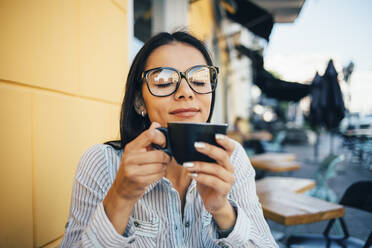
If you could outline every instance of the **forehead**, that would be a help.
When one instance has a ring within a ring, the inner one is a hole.
[[[197,65],[207,64],[205,59],[202,53],[196,48],[188,44],[184,43],[177,42],[173,42],[159,47],[152,52],[148,58],[145,70],[147,70],[158,67],[172,67],[181,71],[184,71],[192,66]]]

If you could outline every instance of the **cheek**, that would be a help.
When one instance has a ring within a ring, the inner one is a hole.
[[[148,115],[150,119],[151,122],[155,121],[160,123],[161,125],[164,121],[166,124],[167,120],[166,121],[168,111],[166,106],[170,106],[171,105],[169,102],[165,101],[167,99],[157,98],[153,98],[151,99],[146,99],[148,100],[146,103]]]
[[[212,95],[204,95],[202,99],[201,100],[203,108],[203,113],[205,118],[205,122],[206,121],[210,113],[212,101]]]

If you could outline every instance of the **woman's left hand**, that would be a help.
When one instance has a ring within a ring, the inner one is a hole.
[[[227,199],[227,196],[230,191],[231,187],[235,180],[234,175],[234,168],[230,160],[230,157],[234,150],[235,146],[231,139],[225,135],[217,134],[216,137],[216,142],[223,148],[205,143],[197,142],[195,145],[196,150],[208,156],[216,161],[216,163],[205,162],[197,161],[199,162],[194,162],[184,165],[197,182],[197,188],[199,193],[203,200],[204,205],[207,211],[213,215],[227,209],[233,210]],[[187,165],[194,165],[191,167],[187,167]]]

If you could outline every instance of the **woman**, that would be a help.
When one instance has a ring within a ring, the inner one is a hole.
[[[181,165],[162,151],[153,149],[152,144],[165,145],[165,137],[156,127],[166,127],[168,122],[182,121],[189,122],[210,122],[213,110],[218,69],[212,65],[211,59],[204,45],[194,37],[184,32],[171,33],[160,33],[148,41],[136,56],[129,72],[126,87],[126,92],[122,107],[120,124],[121,138],[120,145],[96,145],[89,149],[81,158],[73,186],[70,214],[61,247],[235,247],[277,247],[263,216],[255,191],[254,172],[242,147],[236,142],[223,135],[216,135],[216,141],[222,148],[208,144],[198,142],[194,145],[198,151],[214,159],[217,163],[194,162]]]

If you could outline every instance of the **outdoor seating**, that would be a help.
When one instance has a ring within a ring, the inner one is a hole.
[[[283,152],[282,142],[283,143],[284,142],[286,135],[286,131],[282,130],[283,131],[279,131],[272,141],[261,141],[261,143],[263,147],[264,152]]]
[[[228,137],[240,143],[241,144],[243,144],[244,138],[242,133],[238,131],[228,131],[227,134]]]
[[[268,141],[272,139],[272,137],[271,133],[267,131],[262,130],[260,131],[255,131],[251,132],[246,136],[246,140],[253,140],[264,141]]]
[[[240,131],[232,130],[227,132],[227,136],[233,139],[241,144],[245,150],[248,156],[251,156],[255,154],[264,152],[263,146],[262,146],[261,142],[266,142],[272,139],[272,135],[269,132],[265,131],[255,131],[247,133],[244,133]]]
[[[285,226],[291,226],[311,223],[342,217],[344,214],[344,210],[343,206],[312,197],[284,190],[275,190],[271,191],[265,191],[257,194],[263,209],[264,216],[269,219]]]
[[[342,133],[343,141],[343,147],[345,148],[345,152],[348,156],[347,157],[347,161],[352,164],[360,165],[363,168],[367,169],[372,170],[372,128],[359,128],[357,129],[348,129],[346,132]]]
[[[366,248],[372,246],[372,229],[366,241],[363,241],[352,237],[351,238],[345,222],[341,216],[339,218],[344,236],[335,236],[329,235],[330,231],[332,227],[335,222],[335,219],[330,220],[323,234],[304,235],[300,235],[292,236],[287,239],[287,244],[290,247],[361,247]],[[342,197],[339,203],[344,206],[353,208],[371,213],[372,213],[372,190],[372,181],[360,181],[351,185],[346,191]]]
[[[366,143],[364,147],[364,151],[365,157],[363,162],[363,166],[368,169],[372,171],[372,139],[369,139],[367,143]]]
[[[367,129],[369,130],[358,130],[358,132],[354,135],[355,139],[355,143],[352,152],[353,150],[353,157],[358,159],[356,159],[356,160],[361,167],[364,168],[368,169],[372,169],[371,165],[372,161],[372,133],[371,129]]]
[[[284,233],[273,232],[277,240],[286,243],[286,241],[297,225],[322,221],[343,216],[344,212],[344,208],[340,205],[331,203],[301,194],[299,194],[311,189],[315,186],[315,181],[312,179],[287,177],[268,177],[256,181],[257,194],[263,209],[264,217],[287,227]]]
[[[316,183],[315,188],[306,193],[309,195],[321,199],[332,202],[336,202],[337,200],[336,194],[333,191],[328,185],[327,181],[332,178],[336,175],[336,166],[345,159],[343,155],[334,155],[332,154],[328,156],[319,164],[314,176]]]
[[[256,181],[256,188],[257,194],[261,194],[265,192],[278,190],[283,191],[289,191],[299,193],[303,193],[311,189],[315,186],[315,181],[312,179],[303,178],[287,177],[270,176]]]
[[[265,172],[272,172],[276,173],[281,172],[286,172],[300,169],[301,165],[297,160],[296,162],[296,158],[295,154],[289,153],[262,153],[264,154],[260,154],[249,157],[252,164],[252,166],[256,169],[261,170]]]

